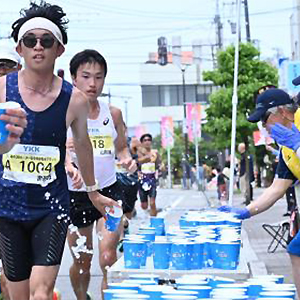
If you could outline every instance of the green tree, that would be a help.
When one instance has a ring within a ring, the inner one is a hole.
[[[244,142],[248,146],[248,137],[252,136],[252,132],[257,129],[256,124],[252,124],[247,121],[247,116],[254,110],[255,104],[254,94],[260,87],[268,84],[277,85],[278,81],[277,69],[267,62],[260,60],[260,52],[252,43],[240,44],[239,53],[238,97],[237,122],[236,126],[237,132],[237,142]],[[212,136],[214,145],[217,149],[223,149],[230,146],[231,142],[232,95],[233,91],[234,63],[235,47],[232,45],[223,51],[220,51],[217,56],[217,68],[212,71],[207,71],[203,72],[204,80],[210,81],[221,88],[210,95],[210,107],[206,110],[207,116],[207,122],[204,127],[206,132]]]

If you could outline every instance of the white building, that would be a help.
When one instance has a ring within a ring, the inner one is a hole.
[[[294,0],[294,6],[298,9],[294,9],[294,10],[290,18],[290,23],[291,43],[291,48],[292,54],[291,56],[292,60],[300,60],[300,25],[299,27],[300,21],[300,12],[298,8],[299,8],[300,4],[300,0]]]
[[[160,125],[161,117],[166,116],[172,116],[174,124],[182,123],[184,118],[183,99],[183,73],[180,67],[176,66],[172,63],[162,66],[156,63],[155,54],[150,53],[148,62],[142,65],[140,69],[140,83],[142,91],[142,126],[154,136],[160,134]],[[208,96],[217,88],[208,82],[203,82],[202,77],[202,73],[204,69],[212,69],[212,62],[208,61],[199,65],[192,64],[186,66],[184,73],[185,80],[186,102],[199,102],[205,107],[208,103]],[[182,52],[182,56],[187,58],[191,56],[191,52]],[[168,61],[171,61],[171,55],[168,55]],[[202,114],[202,119],[206,116]]]

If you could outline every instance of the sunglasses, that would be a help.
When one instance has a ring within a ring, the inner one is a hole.
[[[0,69],[12,69],[17,67],[17,63],[13,61],[9,60],[0,60]]]
[[[32,48],[36,46],[38,40],[40,41],[40,45],[44,48],[47,49],[51,48],[54,44],[55,40],[56,39],[49,34],[43,34],[42,37],[39,38],[37,37],[33,34],[29,34],[20,39],[22,40],[24,45],[28,48]]]
[[[142,140],[144,141],[143,142],[149,141],[153,141],[151,139],[147,138]]]

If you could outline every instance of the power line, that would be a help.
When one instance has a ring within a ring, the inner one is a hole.
[[[124,41],[130,41],[138,39],[143,39],[153,37],[157,37],[157,33],[152,33],[154,34],[143,35],[126,37],[118,38],[97,39],[95,39],[95,38],[83,40],[78,40],[74,39],[69,42],[87,42],[91,41],[105,42]],[[172,30],[161,33],[161,35],[165,35],[180,31],[187,31],[194,30],[199,25],[195,25],[189,27],[177,29],[178,30]]]
[[[185,15],[183,18],[182,14],[178,15],[174,15],[172,12],[170,15],[165,15],[149,14],[147,15],[139,13],[133,13],[131,9],[129,10],[120,11],[109,8],[106,8],[105,5],[99,5],[99,6],[95,4],[88,4],[85,1],[84,5],[81,1],[73,0],[72,1],[72,2],[68,0],[63,0],[66,2],[73,5],[79,6],[86,9],[92,9],[98,11],[102,13],[108,13],[120,15],[125,15],[129,17],[132,16],[137,17],[141,17],[145,18],[145,17],[157,19],[157,18],[162,19],[160,18],[171,19],[186,19]],[[188,19],[198,19],[200,18],[196,16],[194,17]],[[207,17],[208,20],[211,17]]]
[[[67,16],[71,15],[75,15],[82,16],[80,15],[91,16],[93,15],[98,16],[102,16],[103,12],[106,10],[102,9],[102,6],[96,7],[91,6],[89,7],[85,4],[84,5],[81,1],[76,3],[77,6],[85,7],[83,8],[87,9],[91,8],[94,11],[80,12],[68,12]],[[300,10],[300,6],[292,6],[294,7],[289,7],[278,9],[264,11],[256,12],[249,13],[250,16],[260,15],[273,14],[280,13],[286,11]],[[212,16],[206,16],[204,17],[200,15],[192,15],[194,19],[198,21],[201,20],[211,20]],[[18,15],[18,13],[11,11],[5,11],[0,13],[2,14],[0,15],[9,15],[13,16]],[[76,0],[71,2],[72,1],[64,0],[64,2],[66,2],[70,4],[74,7],[74,2],[76,2]],[[180,19],[185,20],[189,20],[191,19],[185,17],[181,17]],[[159,16],[160,15],[155,15],[158,17],[163,19],[163,15]],[[174,16],[174,13],[170,13],[170,17]],[[149,16],[155,16],[153,15],[152,15],[149,11]],[[185,14],[184,14],[184,16],[189,16]],[[129,12],[132,11],[130,8]],[[94,8],[96,8],[96,12],[95,10]]]
[[[86,4],[91,5],[98,7],[98,4],[101,8],[101,9],[105,8],[108,10],[125,13],[134,13],[142,15],[151,15],[151,16],[155,15],[163,17],[168,16],[172,16],[176,15],[181,16],[184,14],[181,12],[175,13],[173,12],[169,14],[164,12],[155,11],[151,11],[147,9],[146,11],[144,10],[129,9],[111,6],[106,4],[100,3],[97,0],[97,3],[92,1],[85,1]],[[199,15],[191,14],[190,16],[197,18],[199,17]],[[186,13],[185,16],[187,15]],[[204,16],[207,17],[209,16]]]

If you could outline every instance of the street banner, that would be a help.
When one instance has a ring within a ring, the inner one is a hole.
[[[257,130],[258,131],[254,131],[253,134],[254,145],[257,146],[264,145],[268,145],[274,143],[274,140],[270,137],[265,137],[262,133],[261,131]]]
[[[288,69],[287,84],[288,92],[292,94],[298,93],[300,90],[300,86],[297,86],[293,85],[292,80],[299,76],[300,76],[300,61],[289,61],[288,64]]]
[[[167,116],[161,118],[161,133],[162,147],[165,149],[169,148],[173,148],[174,144],[174,131],[173,118],[169,116]]]
[[[195,142],[197,138],[199,140],[201,137],[201,118],[202,120],[201,111],[201,104],[199,103],[187,103],[186,105],[187,125],[188,133],[188,137],[190,142]]]
[[[278,60],[278,70],[279,78],[278,87],[281,89],[287,90],[288,81],[287,72],[289,60],[287,57],[280,57]]]
[[[136,126],[135,131],[135,135],[138,139],[139,138],[144,134],[147,133],[147,129],[145,125],[139,124],[141,125]]]

